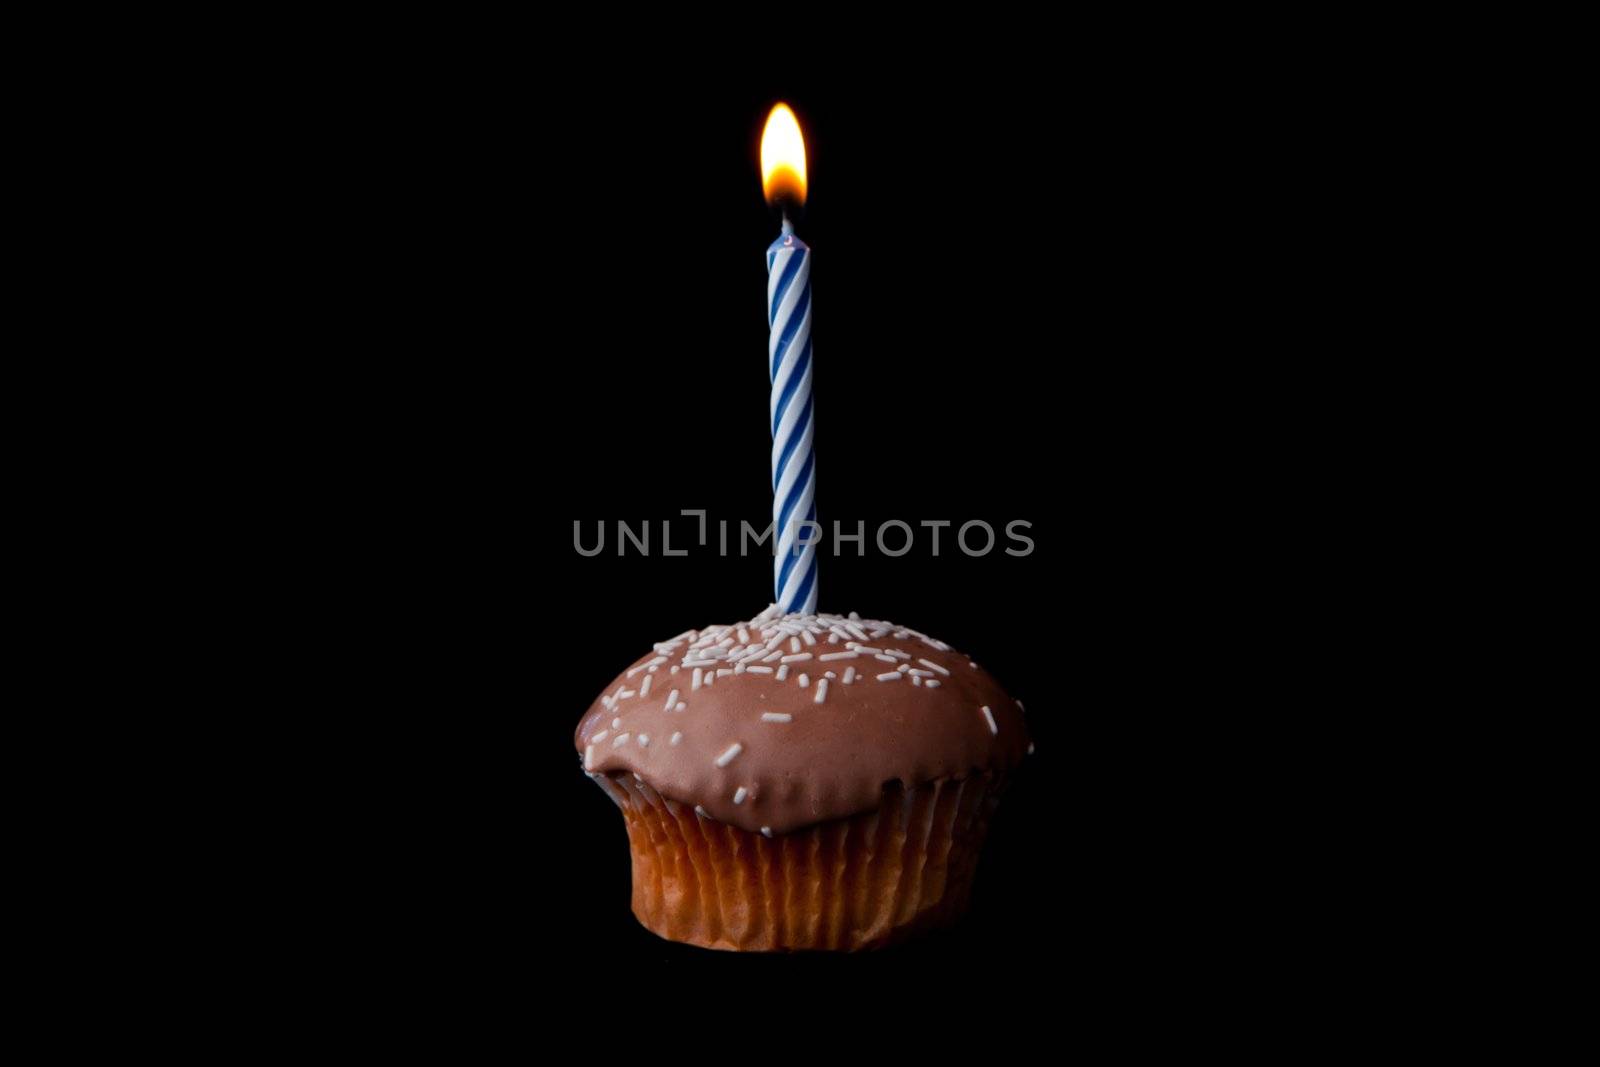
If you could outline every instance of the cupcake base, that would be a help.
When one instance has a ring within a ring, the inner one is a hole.
[[[982,774],[963,779],[944,779],[912,788],[887,784],[879,809],[770,838],[698,815],[694,808],[666,798],[628,774],[594,776],[623,811],[630,842],[633,880],[632,910],[643,926],[665,939],[729,951],[851,951],[884,947],[921,931],[947,925],[965,912],[982,843],[1003,782],[998,775]]]

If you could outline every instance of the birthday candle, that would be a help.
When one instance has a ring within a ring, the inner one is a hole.
[[[815,612],[817,603],[817,561],[814,529],[800,524],[816,520],[813,438],[810,248],[795,235],[788,208],[804,204],[806,178],[804,147],[796,119],[786,105],[778,104],[769,117],[761,145],[764,188],[769,202],[783,206],[782,232],[768,250],[769,369],[771,383],[772,475],[775,554],[774,567],[774,597],[786,612]]]

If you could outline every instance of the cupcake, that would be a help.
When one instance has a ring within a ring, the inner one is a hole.
[[[742,951],[853,950],[881,947],[959,918],[968,901],[982,840],[1007,777],[1032,749],[1021,708],[982,667],[933,637],[891,622],[824,614],[783,614],[776,605],[750,621],[691,630],[657,644],[616,679],[581,719],[575,737],[584,770],[622,810],[631,847],[634,915],[662,938],[717,949]]]

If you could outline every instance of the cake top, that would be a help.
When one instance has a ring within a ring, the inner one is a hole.
[[[985,670],[946,644],[916,630],[885,621],[825,614],[783,614],[775,604],[750,621],[690,630],[657,644],[613,681],[580,720],[575,739],[587,773],[630,772],[669,799],[697,806],[704,815],[753,831],[775,834],[876,808],[889,781],[912,786],[938,779],[1014,768],[1031,748],[1022,709]]]

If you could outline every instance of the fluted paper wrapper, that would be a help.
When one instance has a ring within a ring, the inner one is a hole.
[[[983,839],[1003,782],[991,773],[958,780],[946,779],[911,788],[887,785],[879,809],[771,838],[707,818],[625,774],[594,776],[623,811],[632,850],[632,911],[644,926],[665,939],[711,948],[738,951],[856,950],[878,948],[956,920],[966,908]]]

